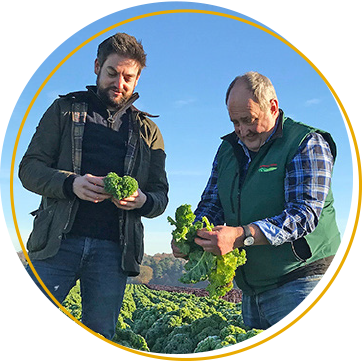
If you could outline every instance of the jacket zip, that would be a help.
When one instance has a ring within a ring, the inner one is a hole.
[[[107,122],[108,128],[112,128],[116,118],[118,114],[122,113],[128,109],[139,97],[138,93],[134,93],[121,108],[114,113],[113,116],[108,108],[106,108],[108,115]],[[98,94],[95,95],[102,101],[98,95]]]
[[[242,226],[241,219],[241,188],[246,178],[246,173],[243,178],[239,177],[239,182],[237,194],[237,217],[238,225]],[[255,290],[248,282],[246,277],[245,270],[241,267],[240,269],[243,281],[248,287],[251,291],[253,295],[256,295]],[[238,172],[242,175],[242,169],[240,164]],[[247,255],[247,247],[246,249],[246,257]],[[248,167],[249,168],[250,167],[250,163]]]
[[[137,114],[131,113],[131,121],[133,130],[136,134],[137,138],[135,144],[134,143],[135,148],[133,156],[131,159],[129,164],[125,165],[125,174],[127,174],[130,176],[132,176],[135,164],[139,149],[140,139],[139,115],[139,112],[135,113]],[[129,139],[128,141],[127,148],[129,144]]]
[[[123,106],[112,115],[106,105],[96,92],[91,88],[89,86],[88,90],[94,94],[97,98],[104,106],[106,109],[108,114],[107,123],[108,128],[112,128],[113,125],[115,121],[116,116],[121,112],[123,112],[128,108],[139,98],[139,94],[137,93],[133,93],[132,95]]]
[[[74,198],[73,200],[69,201],[70,206],[69,208],[68,217],[65,225],[63,231],[66,231],[70,222],[72,212],[74,204],[76,199]]]
[[[239,172],[237,171],[232,182],[230,196],[230,201],[232,213],[235,214],[235,208],[233,196],[233,191],[235,187],[236,182],[239,175]],[[238,188],[238,197],[240,192]],[[236,204],[239,205],[238,203]],[[238,199],[236,200],[238,201]]]

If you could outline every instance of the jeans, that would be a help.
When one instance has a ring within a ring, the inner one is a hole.
[[[280,321],[300,304],[314,288],[321,279],[323,275],[315,275],[296,279],[295,281],[289,282],[277,288],[263,292],[257,295],[251,296],[243,295],[242,300],[242,312],[245,326],[258,329],[266,329]]]
[[[113,338],[124,294],[127,278],[120,266],[122,253],[119,245],[115,242],[84,237],[69,237],[63,240],[59,251],[55,256],[45,260],[33,260],[32,264],[42,281],[58,302],[62,303],[79,278],[82,300],[82,322],[85,326],[109,339]],[[34,281],[48,298],[47,294],[42,288],[28,265],[27,270]]]

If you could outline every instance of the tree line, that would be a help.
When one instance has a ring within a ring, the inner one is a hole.
[[[145,254],[144,257],[143,262],[140,268],[140,276],[129,278],[129,283],[144,284],[150,284],[174,286],[180,287],[184,286],[200,288],[206,287],[207,283],[205,282],[189,285],[185,285],[178,280],[184,272],[184,265],[186,260],[174,257],[173,254],[165,253],[158,253],[152,256]],[[27,264],[26,258],[21,250],[18,255],[24,266]]]
[[[141,268],[141,272],[139,276],[130,279],[130,282],[144,284],[154,284],[174,286],[187,286],[179,281],[179,279],[184,272],[184,265],[186,260],[174,257],[173,254],[163,253],[158,253],[152,256],[145,254]],[[188,287],[203,288],[208,284],[205,282],[201,282],[196,284],[188,285]]]

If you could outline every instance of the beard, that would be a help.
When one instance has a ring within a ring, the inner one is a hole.
[[[99,97],[103,102],[106,106],[114,109],[117,110],[123,107],[124,104],[129,100],[130,96],[131,95],[128,96],[125,92],[121,91],[121,96],[120,96],[116,98],[111,96],[111,91],[113,90],[119,92],[118,88],[113,87],[109,87],[103,88],[99,85],[98,78],[97,80],[97,93]]]

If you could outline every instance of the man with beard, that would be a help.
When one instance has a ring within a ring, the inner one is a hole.
[[[138,275],[143,255],[143,228],[141,217],[155,217],[163,213],[168,203],[168,184],[165,171],[165,154],[162,136],[156,124],[148,118],[150,115],[135,108],[132,104],[139,96],[134,91],[146,62],[146,55],[141,44],[133,37],[123,33],[118,33],[99,44],[94,70],[97,77],[97,86],[89,86],[87,91],[76,92],[61,96],[47,110],[41,120],[19,167],[19,176],[25,188],[42,196],[40,207],[34,213],[34,227],[26,245],[33,269],[29,266],[28,271],[39,287],[45,286],[58,302],[62,303],[79,278],[82,297],[82,321],[85,326],[112,340],[123,298],[127,277]],[[121,176],[130,175],[138,181],[139,188],[132,196],[118,201],[105,192],[103,179],[111,171]],[[41,282],[34,275],[34,269]]]

